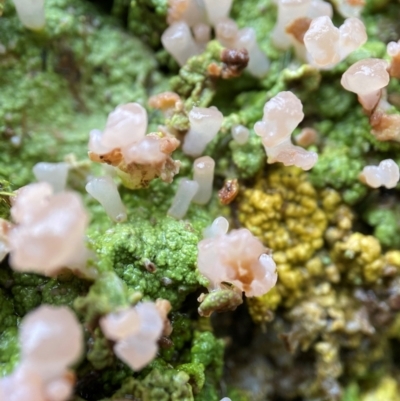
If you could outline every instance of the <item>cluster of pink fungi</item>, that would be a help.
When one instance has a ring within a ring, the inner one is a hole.
[[[115,355],[129,366],[136,371],[140,370],[153,360],[158,350],[158,340],[163,335],[169,336],[172,332],[172,328],[167,318],[167,316],[171,308],[169,301],[160,299],[155,302],[146,302],[140,303],[133,307],[109,314],[100,319],[100,325],[105,336],[110,340],[115,342],[114,349]]]
[[[119,106],[109,114],[104,131],[94,130],[90,131],[89,150],[89,156],[92,161],[103,163],[113,166],[116,172],[126,187],[133,189],[146,187],[152,179],[159,177],[166,182],[171,182],[175,174],[179,173],[180,162],[172,160],[170,154],[181,144],[174,136],[164,132],[151,133],[146,135],[147,127],[147,111],[137,103],[128,103]]]
[[[318,155],[314,152],[306,150],[298,146],[292,144],[291,139],[292,132],[303,119],[304,115],[301,101],[291,92],[281,92],[267,102],[264,107],[264,113],[262,121],[257,122],[254,127],[255,133],[261,137],[268,159],[268,163],[280,162],[287,166],[295,165],[305,170],[311,169],[317,161]]]
[[[43,305],[29,313],[23,318],[19,330],[19,335],[21,355],[19,364],[12,374],[0,379],[0,401],[68,401],[72,395],[75,383],[75,375],[70,368],[78,361],[83,352],[83,331],[81,325],[72,311],[65,306],[57,307]],[[100,321],[100,326],[106,338],[115,343],[114,347],[115,355],[134,370],[140,370],[153,360],[158,350],[157,342],[162,335],[170,336],[172,328],[167,316],[171,308],[169,301],[159,299],[155,302],[142,302],[131,308],[106,315]]]
[[[81,326],[72,311],[66,307],[42,306],[32,311],[23,318],[19,330],[19,335],[21,355],[19,364],[12,374],[0,379],[0,401],[67,401],[72,396],[75,382],[75,375],[69,368],[78,361],[83,352],[83,332]]]
[[[229,225],[228,221],[222,217],[218,217],[213,223],[204,233],[205,238],[198,243],[198,256],[197,263],[199,271],[209,280],[209,290],[213,291],[224,288],[224,283],[229,283],[237,291],[244,292],[246,296],[251,297],[264,295],[276,284],[277,278],[276,265],[270,253],[260,240],[255,237],[248,229],[236,229],[232,230],[228,233]]]
[[[63,191],[56,193],[48,182],[39,182],[20,188],[12,200],[11,215],[13,223],[2,221],[1,239],[3,251],[1,257],[10,252],[10,264],[13,269],[22,272],[33,272],[49,276],[56,276],[63,268],[67,267],[84,276],[93,276],[94,272],[85,266],[89,255],[85,245],[85,233],[88,222],[88,215],[84,208],[80,195],[71,191]]]

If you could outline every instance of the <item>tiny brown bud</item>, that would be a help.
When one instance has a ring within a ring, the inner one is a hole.
[[[235,199],[238,194],[239,190],[239,186],[238,181],[237,179],[233,179],[229,180],[225,180],[223,188],[218,192],[218,196],[221,204],[225,205],[229,204]]]

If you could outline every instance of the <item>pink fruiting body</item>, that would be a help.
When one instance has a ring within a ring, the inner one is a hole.
[[[114,346],[114,352],[119,358],[134,370],[140,370],[153,360],[157,352],[158,348],[157,342],[162,333],[163,329],[165,316],[160,312],[155,303],[151,302],[143,302],[130,309],[108,315],[102,318],[100,322],[101,327],[106,337],[116,342]]]
[[[224,282],[230,283],[250,297],[255,296],[260,296],[266,293],[275,285],[277,280],[276,265],[271,256],[266,253],[267,249],[263,245],[249,230],[245,229],[233,230],[226,234],[217,235],[213,237],[201,240],[198,245],[198,269],[210,282],[210,290],[219,289]]]
[[[145,136],[147,128],[147,112],[142,106],[137,103],[129,103],[118,106],[115,110],[109,114],[104,132],[103,133],[100,141],[101,145],[108,149],[110,151],[116,148],[123,148],[132,144],[140,140]]]
[[[100,155],[106,154],[106,153],[110,152],[110,149],[102,144],[102,131],[98,130],[99,129],[95,129],[90,131],[89,136],[89,140],[88,147],[90,151]]]
[[[390,78],[390,76],[387,70],[389,66],[388,62],[382,59],[371,58],[358,61],[348,68],[342,77],[341,82],[342,86],[347,90],[356,93],[360,102],[366,111],[372,111],[378,103],[380,99],[382,89],[388,85]]]
[[[147,114],[144,108],[136,103],[128,103],[117,107],[108,117],[106,128],[103,133],[94,129],[90,132],[89,149],[89,157],[93,162],[106,163],[114,167],[124,186],[133,189],[147,187],[150,181],[158,177],[164,181],[170,183],[175,175],[179,172],[180,162],[172,159],[171,155],[181,142],[167,132],[161,132],[146,134],[147,124]],[[153,106],[163,108],[167,112],[179,100],[179,96],[171,92],[167,92],[154,97],[150,100]]]
[[[229,228],[229,223],[226,218],[225,218],[221,216],[215,219],[211,225],[211,226],[206,227],[203,231],[203,238],[212,238],[217,236],[224,235],[228,232]]]
[[[78,194],[71,192],[62,192],[53,195],[50,184],[44,183],[39,183],[20,188],[11,210],[11,214],[14,220],[18,224],[11,229],[9,234],[10,258],[10,264],[15,270],[33,272],[51,276],[56,275],[61,268],[69,266],[71,262],[76,260],[77,254],[84,253],[85,248],[84,241],[85,232],[88,221],[88,217]]]
[[[232,127],[231,132],[232,137],[238,144],[243,145],[248,141],[250,133],[248,129],[245,126],[241,125],[236,125]]]
[[[188,26],[192,27],[199,23],[205,23],[206,21],[205,9],[203,4],[197,0],[168,0],[168,4],[169,6],[167,22],[171,25],[172,24],[179,21],[183,21],[188,24]]]
[[[397,184],[400,178],[399,167],[392,159],[387,159],[380,162],[378,166],[365,166],[361,174],[359,178],[372,188],[377,188],[383,186],[389,189],[394,188]]]
[[[154,164],[161,163],[166,160],[167,155],[161,151],[160,146],[160,138],[155,135],[147,135],[142,139],[128,148],[122,150],[125,162],[129,164],[130,163],[134,162],[138,164]]]
[[[193,176],[193,180],[199,184],[199,188],[192,200],[192,202],[198,204],[203,205],[208,203],[211,198],[212,194],[212,188],[214,177],[215,160],[208,156],[204,156],[199,158],[194,161],[193,169],[194,171]]]
[[[237,25],[235,21],[227,17],[226,18],[220,19],[215,26],[216,38],[221,44],[222,46],[233,49],[236,48],[237,36],[239,30]]]
[[[34,30],[41,30],[45,25],[45,10],[44,8],[45,4],[45,0],[13,0],[18,16],[22,24],[29,29]]]
[[[268,157],[268,163],[281,162],[288,166],[295,165],[305,170],[311,169],[317,161],[318,157],[316,153],[308,151],[300,147],[293,145],[291,141],[291,134],[304,117],[301,101],[291,92],[281,92],[266,103],[264,107],[264,111],[263,120],[256,123],[254,127],[256,134],[262,137],[262,141]]]
[[[48,182],[52,187],[55,193],[65,190],[69,168],[68,164],[63,162],[59,163],[51,163],[41,162],[36,164],[33,168],[33,172],[36,179],[40,182]]]
[[[83,351],[83,334],[82,329],[76,317],[68,307],[56,307],[44,305],[25,316],[21,324],[20,331],[21,355],[22,361],[25,366],[30,368],[40,375],[43,379],[48,380],[53,379],[59,376],[79,358]]]
[[[21,368],[17,368],[12,374],[0,379],[0,401],[42,401],[47,401],[45,393],[45,388],[43,382],[38,374],[34,371],[28,370]]]
[[[367,36],[364,24],[358,18],[349,18],[337,29],[333,24],[330,17],[326,16],[321,16],[313,20],[308,30],[304,36],[304,43],[307,50],[313,63],[320,67],[331,67],[345,58],[352,52],[364,44],[367,40]]]
[[[255,30],[252,28],[244,28],[238,31],[235,48],[239,49],[244,48],[248,51],[249,57],[249,61],[247,69],[252,75],[256,77],[261,78],[268,72],[270,63],[264,52],[260,49],[257,43]]]
[[[204,4],[207,12],[208,18],[210,23],[215,26],[217,22],[223,18],[228,17],[232,4],[232,0],[217,0],[219,1],[211,0],[204,0]]]
[[[399,55],[400,53],[400,41],[396,42],[392,41],[387,44],[387,52],[389,56],[394,57]]]
[[[340,37],[340,57],[342,61],[345,58],[352,52],[356,50],[361,46],[366,43],[367,39],[367,35],[365,26],[361,20],[357,18],[352,17],[346,19],[343,24],[339,27]]]
[[[118,222],[122,222],[126,220],[127,216],[126,209],[121,200],[116,184],[110,176],[104,176],[91,179],[86,185],[86,191],[93,197],[100,202],[103,207],[108,215],[113,221]]]
[[[190,180],[187,178],[182,178],[180,182],[176,193],[171,206],[168,211],[168,215],[177,219],[182,219],[186,214],[193,198],[196,194],[199,189],[199,185],[196,181]]]
[[[244,28],[240,30],[238,28],[236,22],[231,19],[226,17],[219,20],[215,26],[217,40],[226,48],[239,50],[243,48],[247,50],[249,57],[249,62],[247,68],[250,74],[260,78],[266,74],[269,68],[269,61],[266,55],[262,52],[257,43],[255,30],[252,28]]]
[[[313,20],[308,30],[304,36],[304,43],[314,62],[319,66],[325,66],[337,63],[340,61],[339,50],[339,42],[340,38],[339,29],[334,26],[330,18],[326,16],[322,16]]]
[[[161,40],[164,47],[173,57],[177,62],[181,66],[183,66],[189,58],[199,53],[199,49],[193,38],[192,34],[188,25],[186,22],[181,21],[174,23],[167,28],[162,35]]]
[[[198,107],[193,107],[189,114],[190,128],[185,137],[182,149],[185,154],[196,157],[201,155],[210,141],[216,136],[222,124],[223,116],[221,112],[215,107],[202,108]]]
[[[335,0],[334,3],[336,8],[340,15],[344,17],[344,18],[355,17],[360,17],[360,15],[365,4],[365,0]]]
[[[211,28],[209,25],[202,23],[197,23],[193,28],[193,32],[195,40],[196,43],[201,51],[203,51],[210,40],[211,38]]]
[[[140,319],[137,310],[133,308],[122,310],[122,311],[111,313],[100,319],[100,325],[103,332],[105,336],[109,339],[113,341],[118,341],[123,339],[138,332],[140,328]]]
[[[21,353],[20,363],[11,375],[0,379],[0,401],[68,401],[73,394],[74,374],[67,369],[73,364],[77,362],[83,351],[83,331],[74,313],[66,306],[56,307],[44,305],[28,313],[22,320],[19,334]]]
[[[310,6],[307,13],[307,17],[313,19],[322,16],[327,16],[331,18],[332,18],[333,14],[333,9],[331,4],[325,1],[321,0],[311,0]]]

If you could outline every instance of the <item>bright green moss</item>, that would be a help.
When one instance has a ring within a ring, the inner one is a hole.
[[[244,179],[252,177],[259,171],[261,170],[265,163],[265,152],[261,142],[260,138],[253,133],[246,144],[241,145],[236,142],[232,140],[229,145],[232,152],[232,160],[234,164],[237,169],[237,173],[239,177]]]
[[[128,9],[128,29],[136,36],[141,38],[146,43],[150,44],[153,49],[161,45],[160,40],[162,32],[167,28],[166,18],[168,5],[168,0],[133,0],[135,1],[125,2],[125,4],[129,4]],[[120,0],[114,3],[114,9],[123,2]],[[143,25],[143,21],[147,21],[147,23]]]
[[[19,346],[17,336],[18,336],[18,332],[16,327],[9,327],[4,330],[0,335],[0,377],[10,374],[14,369],[18,362],[19,358]]]
[[[364,215],[364,220],[374,228],[374,235],[380,242],[384,246],[389,248],[398,249],[400,246],[400,228],[398,223],[399,219],[400,209],[397,205],[392,205],[388,208],[381,207],[383,208],[376,207],[372,204]]]
[[[6,178],[15,188],[34,180],[30,169],[39,161],[60,161],[67,155],[72,153],[79,159],[86,159],[88,134],[91,129],[103,127],[107,114],[118,104],[130,101],[137,101],[145,105],[147,100],[146,84],[153,74],[155,83],[160,81],[160,75],[154,72],[155,60],[152,54],[140,41],[124,33],[107,17],[102,16],[88,3],[75,0],[48,0],[46,4],[46,32],[42,34],[33,33],[23,28],[14,13],[12,2],[6,4],[0,32],[0,41],[7,49],[0,61],[0,85],[2,89],[0,104],[0,152],[2,156],[0,163],[0,178]]]
[[[191,387],[189,383],[189,376],[183,372],[178,372],[173,369],[165,369],[161,371],[157,369],[153,369],[142,381],[134,378],[129,378],[123,385],[109,400],[118,400],[127,395],[128,396],[145,401],[193,401],[193,396]]]
[[[362,159],[353,159],[350,155],[350,149],[346,147],[333,147],[326,147],[320,155],[318,162],[310,174],[310,181],[318,188],[323,188],[329,186],[342,191],[343,198],[348,204],[353,204],[360,200],[367,192],[367,187],[358,181],[358,174],[362,171],[363,165]]]
[[[93,333],[93,334],[86,357],[87,359],[96,370],[101,370],[112,365],[114,361],[114,354],[110,343],[108,339],[106,339],[100,329],[101,328],[96,328]]]
[[[211,103],[213,97],[215,93],[215,87],[214,80],[209,76],[207,68],[212,63],[220,64],[220,54],[223,48],[217,41],[210,41],[207,46],[205,52],[190,58],[186,64],[180,69],[178,75],[174,76],[170,81],[170,88],[184,98],[186,108],[189,112],[193,106],[202,107],[208,107]],[[179,130],[184,130],[188,129],[188,118],[178,112],[167,124]]]
[[[172,312],[169,317],[173,330],[170,336],[171,346],[160,350],[160,352],[162,359],[168,362],[178,361],[183,361],[185,362],[189,360],[189,352],[185,348],[190,342],[192,338],[193,332],[192,326],[192,322],[189,316],[182,314],[178,312]]]
[[[41,297],[39,292],[36,286],[32,287],[28,287],[17,285],[12,287],[12,292],[15,302],[15,310],[19,315],[23,316],[31,310],[39,306],[41,302]]]
[[[354,106],[355,102],[355,95],[349,92],[341,90],[341,85],[339,83],[332,85],[321,85],[315,96],[311,97],[310,101],[306,100],[304,103],[305,113],[310,112],[315,114],[318,119],[322,115],[326,118],[340,118],[347,113],[350,107]]]
[[[103,271],[98,277],[86,296],[77,297],[74,302],[74,308],[83,316],[85,321],[89,323],[93,323],[101,316],[115,311],[116,309],[128,307],[134,300],[133,294],[130,294],[124,282],[112,271]]]
[[[17,318],[14,312],[14,307],[12,299],[7,295],[5,291],[0,288],[0,303],[1,307],[0,316],[0,333],[6,329],[11,327],[15,327],[17,324]]]
[[[343,394],[342,399],[341,401],[359,401],[360,399],[360,393],[358,385],[354,383],[352,383],[346,388]]]
[[[17,315],[21,317],[42,303],[53,305],[65,305],[71,307],[76,297],[85,293],[88,287],[88,283],[79,279],[71,274],[60,275],[57,279],[51,279],[34,274],[11,272],[10,270],[3,268],[0,275],[0,292],[2,286],[7,292],[7,296],[13,304],[13,312]]]
[[[180,305],[187,295],[199,286],[198,274],[195,268],[197,255],[197,244],[199,240],[199,236],[190,224],[182,221],[176,221],[168,216],[154,216],[149,220],[137,216],[124,223],[111,228],[96,238],[96,249],[99,259],[98,265],[101,271],[114,271],[128,286],[132,290],[141,292],[144,296],[152,299],[161,298],[168,299],[174,307]]]
[[[0,378],[12,372],[18,361],[19,357],[19,351],[17,335],[17,327],[19,320],[14,311],[14,303],[16,300],[4,289],[0,288],[0,303],[1,307],[0,312]],[[2,285],[3,280],[0,280]]]

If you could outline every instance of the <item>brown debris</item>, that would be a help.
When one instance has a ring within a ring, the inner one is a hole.
[[[170,303],[168,300],[162,299],[157,299],[155,303],[155,305],[164,321],[164,326],[162,334],[165,337],[169,337],[173,330],[172,324],[168,318],[168,315],[172,308]]]
[[[391,77],[399,79],[400,77],[400,53],[397,54],[391,58],[391,63],[388,69],[388,71]]]
[[[89,159],[94,162],[105,163],[113,166],[117,166],[122,162],[123,158],[123,157],[119,148],[117,148],[112,150],[112,151],[108,153],[103,155],[99,155],[91,151],[88,152]]]
[[[214,62],[210,64],[209,65],[207,69],[208,74],[213,77],[220,77],[221,75],[222,70],[222,66],[217,64],[217,63]]]
[[[396,114],[387,114],[381,110],[377,108],[372,114],[369,121],[372,128],[371,133],[380,141],[388,141],[392,140],[396,141],[400,141],[400,115]]]
[[[242,72],[247,66],[249,61],[249,55],[247,49],[224,49],[221,54],[221,60],[225,65],[222,72],[222,78],[226,78],[235,77],[239,76]]]
[[[318,133],[315,129],[308,127],[304,128],[303,128],[299,135],[294,138],[296,143],[301,146],[303,147],[307,147],[311,145],[316,144],[318,140]]]
[[[302,17],[295,20],[286,26],[285,31],[289,34],[293,36],[299,43],[304,44],[304,36],[308,29],[309,29],[312,19],[307,17]]]
[[[157,268],[155,264],[149,260],[147,259],[145,259],[143,263],[146,270],[150,273],[155,273],[157,270]]]
[[[216,77],[220,77],[224,79],[228,79],[233,78],[240,76],[243,71],[247,66],[249,61],[249,57],[247,49],[223,49],[220,57],[222,62],[222,66],[212,63],[208,66],[208,71],[209,75]]]
[[[175,108],[176,103],[180,101],[181,100],[179,96],[179,95],[174,92],[170,91],[166,91],[156,95],[151,96],[148,101],[148,105],[153,108],[158,109],[164,112],[166,112],[171,109]]]
[[[239,187],[238,180],[236,179],[227,179],[229,180],[225,180],[224,185],[220,191],[218,192],[218,196],[221,204],[225,205],[229,204],[235,199],[239,192]]]
[[[136,163],[134,162],[126,163],[119,148],[114,149],[113,151],[102,156],[90,151],[88,153],[90,160],[96,162],[109,164],[117,168],[117,172],[126,187],[132,189],[145,188],[149,185],[150,181],[158,177],[165,182],[171,183],[175,174],[179,172],[181,161],[171,159],[171,153],[180,145],[180,141],[170,134],[161,132],[157,133],[150,133],[146,137],[155,137],[159,143],[159,150],[166,156],[161,159],[159,159],[145,163]]]

